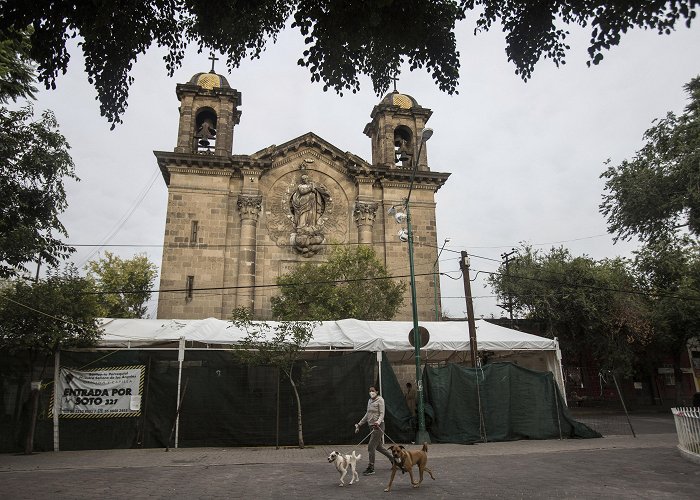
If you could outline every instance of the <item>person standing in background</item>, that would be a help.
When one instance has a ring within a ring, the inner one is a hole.
[[[416,392],[411,383],[407,381],[406,385],[405,398],[411,416],[415,415],[416,401]]]

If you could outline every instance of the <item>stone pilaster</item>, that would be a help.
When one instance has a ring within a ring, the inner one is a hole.
[[[353,212],[354,219],[358,227],[358,242],[362,244],[372,245],[372,231],[378,207],[378,203],[374,202],[368,202],[356,201]]]
[[[258,218],[262,207],[262,195],[239,195],[237,205],[241,218],[240,243],[238,269],[237,298],[236,305],[253,311],[255,291],[255,270],[257,227]]]

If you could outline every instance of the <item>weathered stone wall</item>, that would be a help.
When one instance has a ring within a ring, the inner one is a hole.
[[[203,173],[194,169],[172,168],[170,172],[170,181],[162,263],[158,314],[158,318],[174,318],[191,319],[211,317],[224,318],[229,314],[226,308],[229,291],[220,289],[236,282],[235,276],[237,256],[234,237],[241,223],[230,214],[235,208],[235,200],[232,201],[231,186],[236,181],[226,172],[207,171]],[[186,297],[187,276],[193,276],[195,291],[190,300]],[[197,242],[191,240],[192,221],[197,221]],[[200,290],[208,288],[218,290]]]
[[[359,222],[373,225],[368,230],[375,249],[391,275],[404,276],[401,280],[409,284],[408,244],[399,241],[397,234],[401,226],[387,212],[392,205],[400,205],[408,192],[408,181],[359,182],[348,173],[340,160],[313,147],[305,147],[276,158],[271,168],[246,185],[250,173],[243,177],[234,171],[169,166],[170,179],[158,317],[190,319],[211,317],[228,318],[233,308],[251,299],[256,318],[270,319],[270,297],[278,292],[273,286],[279,275],[289,271],[301,262],[324,262],[335,244],[358,244],[360,240]],[[435,220],[434,186],[415,185],[411,198],[418,311],[420,320],[434,319],[433,264],[437,255],[437,240]],[[326,240],[320,251],[308,257],[302,256],[290,246],[290,235],[294,230],[289,201],[303,174],[330,195],[322,219]],[[243,232],[254,230],[254,248],[241,243],[241,210],[238,201],[242,194],[249,197],[259,194],[262,198],[260,214],[247,214],[250,226]],[[239,258],[242,254],[246,258],[254,257],[255,288],[240,288]],[[355,205],[358,196],[367,203],[378,205],[373,220],[356,218]],[[410,292],[407,286],[404,305],[395,319],[408,320],[412,318]],[[194,292],[191,299],[186,298],[187,276],[194,276]],[[191,241],[192,220],[198,221],[198,237],[196,243]],[[382,297],[366,297],[373,302]]]

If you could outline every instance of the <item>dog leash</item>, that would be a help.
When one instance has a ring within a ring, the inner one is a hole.
[[[382,434],[387,438],[394,444],[398,444],[387,434],[379,426],[379,430],[381,430]]]
[[[371,436],[373,431],[369,431],[371,432],[361,440],[356,446],[358,446],[360,445]]]
[[[365,442],[372,434],[374,430],[372,430],[358,443],[357,443],[356,447],[359,446]],[[385,436],[389,439],[392,443],[397,444],[394,440],[389,437],[381,428],[382,427],[378,427],[378,428],[382,433]]]
[[[377,427],[377,429],[381,431],[383,435],[387,438],[394,444],[398,444],[387,434],[384,431],[381,427]],[[374,431],[373,429],[369,434],[362,439],[356,446],[360,445],[371,436]]]
[[[384,436],[390,440],[393,444],[398,444],[387,434],[384,431],[381,427],[376,427],[376,429],[380,430],[383,436]],[[358,446],[364,442],[367,438],[371,436],[374,431],[374,428],[368,435],[359,442],[357,446]]]

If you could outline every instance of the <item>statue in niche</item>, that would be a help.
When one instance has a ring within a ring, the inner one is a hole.
[[[318,252],[325,240],[325,236],[322,226],[322,217],[325,211],[326,204],[330,199],[330,194],[322,185],[318,185],[309,179],[308,175],[303,174],[290,199],[290,210],[294,226],[294,231],[291,235],[290,240],[291,244],[296,251],[305,256],[310,257]]]

